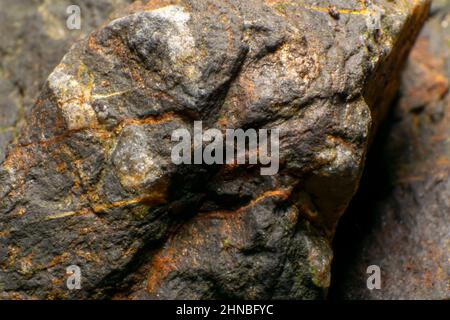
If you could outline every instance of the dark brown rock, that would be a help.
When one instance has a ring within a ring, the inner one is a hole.
[[[450,293],[450,147],[449,143],[450,131],[450,8],[442,2],[435,7],[410,56],[407,68],[403,76],[400,98],[395,108],[389,124],[371,155],[369,170],[362,190],[338,232],[337,259],[334,271],[333,297],[351,299],[450,299]],[[378,265],[381,269],[382,290],[368,290],[366,286],[366,268],[371,265]]]
[[[332,254],[330,243],[338,220],[357,189],[369,141],[395,93],[402,62],[427,13],[429,1],[330,1],[318,1],[223,1],[153,1],[133,8],[133,12],[113,21],[73,47],[51,74],[31,112],[17,144],[12,148],[0,168],[0,213],[1,249],[8,258],[1,261],[0,278],[2,297],[25,298],[101,298],[110,296],[144,298],[324,298],[329,284]],[[259,165],[175,165],[171,160],[171,134],[175,129],[184,128],[191,132],[195,120],[202,120],[205,128],[263,128],[280,130],[280,172],[272,176],[261,176]],[[78,264],[83,276],[81,291],[68,291],[65,285],[65,267]]]

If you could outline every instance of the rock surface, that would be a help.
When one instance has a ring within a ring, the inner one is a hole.
[[[388,127],[374,150],[364,186],[356,201],[338,232],[338,249],[332,294],[333,298],[358,299],[450,299],[450,119],[450,1],[442,2],[432,10],[433,14],[419,38],[412,52],[403,78],[399,102],[395,108]],[[368,290],[366,286],[366,267],[377,264],[381,269],[381,290]],[[352,234],[351,238],[344,235]]]
[[[343,1],[196,1],[154,1],[133,7],[132,11],[113,21],[73,47],[49,77],[27,120],[18,140],[0,167],[0,298],[267,298],[312,299],[325,297],[330,280],[331,241],[338,220],[357,189],[368,144],[396,91],[402,63],[427,13],[429,1]],[[280,173],[272,176],[261,176],[259,165],[174,165],[171,160],[171,133],[182,127],[192,132],[194,120],[202,120],[205,128],[263,128],[280,130]],[[81,290],[69,291],[66,287],[66,266],[78,265],[83,273]]]
[[[29,111],[50,72],[58,65],[61,59],[75,41],[83,38],[96,28],[116,10],[129,4],[132,0],[51,0],[41,1],[19,0],[2,0],[0,11],[0,80],[0,161],[4,160],[7,146],[17,137],[24,122],[25,116]],[[69,30],[66,25],[68,15],[66,11],[70,5],[78,5],[81,10],[81,30]]]

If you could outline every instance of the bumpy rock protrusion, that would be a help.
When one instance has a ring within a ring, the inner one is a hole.
[[[339,233],[338,251],[333,290],[333,298],[362,299],[450,299],[450,147],[449,143],[450,131],[450,2],[440,1],[414,46],[403,77],[399,101],[395,108],[389,125],[383,133],[372,154],[365,183]],[[379,265],[381,273],[381,290],[367,290],[366,279],[370,276],[365,272],[369,265]]]
[[[36,99],[50,72],[56,67],[75,41],[82,39],[95,29],[116,10],[126,7],[133,0],[52,0],[40,1],[18,0],[3,0],[0,9],[0,71],[0,163],[4,160],[8,146],[17,138],[26,116]],[[76,4],[80,10],[80,29],[70,30],[66,25],[72,11],[67,9]]]

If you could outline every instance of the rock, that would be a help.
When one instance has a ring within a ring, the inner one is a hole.
[[[3,297],[24,298],[265,298],[313,299],[325,297],[330,280],[331,242],[337,222],[357,189],[368,144],[396,91],[402,63],[428,11],[429,1],[373,1],[370,5],[360,1],[214,1],[154,1],[139,5],[73,46],[49,77],[30,114],[18,141],[0,167],[0,213],[1,247],[7,258],[0,262],[0,285]],[[261,165],[175,165],[171,159],[172,133],[179,128],[192,133],[195,120],[201,120],[205,129],[249,128],[279,130],[280,171],[274,175],[261,175]],[[73,265],[80,267],[82,279],[81,288],[70,292],[66,286],[66,268]]]
[[[36,99],[47,77],[75,41],[83,38],[102,23],[114,11],[124,6],[132,0],[86,0],[82,1],[56,0],[38,1],[18,0],[3,0],[0,10],[0,28],[2,32],[0,36],[0,161],[4,160],[7,146],[17,137],[24,122],[25,117]],[[81,30],[69,30],[66,25],[68,15],[66,10],[71,5],[79,5],[81,12]]]
[[[337,253],[332,294],[333,298],[357,299],[449,299],[450,259],[450,224],[448,216],[450,209],[450,96],[449,92],[450,70],[450,6],[434,12],[414,47],[403,77],[400,97],[387,128],[383,131],[383,135],[369,158],[370,166],[361,192],[338,230]],[[368,290],[366,286],[366,268],[372,264],[381,268],[381,290]]]

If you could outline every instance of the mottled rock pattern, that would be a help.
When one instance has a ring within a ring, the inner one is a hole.
[[[133,8],[133,12],[113,21],[73,47],[49,77],[16,144],[0,167],[0,286],[3,298],[227,298],[323,298],[329,285],[332,254],[330,244],[337,222],[357,188],[368,144],[395,91],[402,62],[427,13],[429,1],[348,0],[318,1],[153,1]],[[194,120],[202,120],[206,128],[278,128],[280,132],[280,173],[273,176],[261,176],[259,166],[231,165],[217,166],[195,165],[176,166],[170,161],[171,133],[178,128],[192,129]],[[68,291],[65,286],[65,268],[70,265],[81,266],[83,278],[81,291]]]
[[[7,147],[18,135],[23,124],[25,116],[35,101],[46,79],[50,73],[59,63],[61,59],[75,41],[83,38],[96,28],[116,10],[129,4],[132,0],[51,0],[41,1],[19,0],[2,0],[0,10],[0,151],[0,161],[4,160]],[[81,10],[81,30],[70,30],[65,26],[68,15],[66,11],[70,5],[78,5]]]
[[[442,0],[440,6],[436,6],[430,19],[414,47],[403,78],[399,102],[395,108],[389,124],[373,153],[364,187],[344,224],[337,234],[353,234],[346,239],[338,242],[339,247],[332,296],[336,298],[357,299],[450,299],[450,96],[449,92],[450,74],[450,1],[445,9]],[[370,265],[378,265],[381,269],[382,289],[370,291],[366,286],[366,268]],[[351,243],[361,243],[352,247]]]

